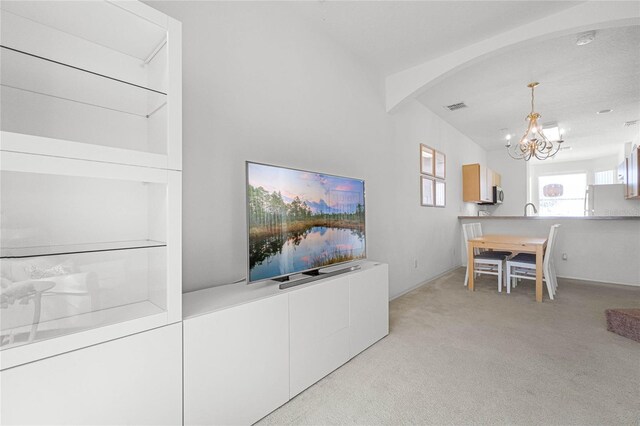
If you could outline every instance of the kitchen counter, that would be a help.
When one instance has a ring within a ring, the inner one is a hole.
[[[458,219],[479,219],[512,220],[516,219],[537,220],[608,220],[640,220],[640,216],[503,216],[493,215],[491,216],[458,216]]]
[[[559,224],[558,237],[554,252],[555,268],[559,277],[618,284],[640,286],[640,265],[638,261],[640,250],[640,216],[591,216],[583,217],[516,216],[460,216],[457,224],[480,223],[484,234],[503,234],[527,237],[547,237],[552,225]],[[461,238],[460,245],[461,263],[466,264],[466,252]]]

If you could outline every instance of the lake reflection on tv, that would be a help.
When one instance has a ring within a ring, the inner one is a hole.
[[[247,163],[247,207],[249,235],[249,282],[267,279],[354,260],[365,258],[365,226],[364,181],[360,180],[253,163]]]
[[[250,256],[251,262],[250,267],[251,281],[260,280],[282,275],[296,271],[301,271],[332,264],[356,259],[363,258],[365,253],[364,236],[361,232],[354,230],[319,226],[315,226],[302,233],[295,233],[285,236],[272,236],[267,238],[254,240],[255,246],[250,247],[250,252],[255,256]]]

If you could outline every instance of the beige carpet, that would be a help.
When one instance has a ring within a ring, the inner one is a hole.
[[[607,331],[604,310],[613,307],[640,307],[640,287],[585,283],[561,279],[556,300],[549,301],[546,294],[542,305],[535,302],[533,281],[525,281],[510,295],[497,293],[497,283],[489,277],[480,278],[473,294],[463,287],[464,268],[449,274],[391,302],[389,335],[261,421],[265,424],[577,424],[640,425],[640,344]]]

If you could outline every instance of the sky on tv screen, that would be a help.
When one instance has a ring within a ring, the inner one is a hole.
[[[286,203],[290,203],[297,197],[308,205],[313,214],[322,213],[354,213],[358,205],[364,206],[364,182],[357,179],[333,176],[324,174],[250,163],[248,176],[250,185],[256,188],[263,187],[268,193],[279,192]]]

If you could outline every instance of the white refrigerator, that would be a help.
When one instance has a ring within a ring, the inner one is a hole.
[[[633,216],[640,215],[640,203],[625,199],[625,184],[607,184],[605,185],[589,185],[586,192],[585,203],[585,216]]]

